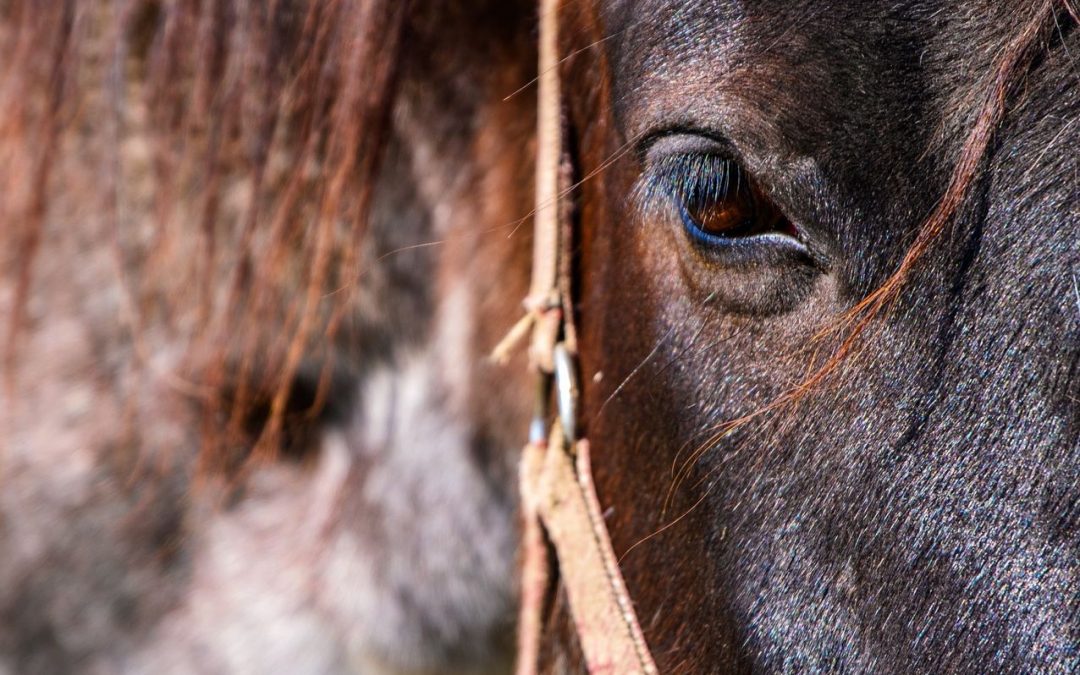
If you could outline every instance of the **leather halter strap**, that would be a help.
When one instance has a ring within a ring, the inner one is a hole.
[[[533,675],[537,670],[545,600],[557,580],[549,577],[548,542],[554,547],[561,579],[589,672],[653,675],[657,673],[616,560],[592,480],[588,441],[576,439],[576,388],[574,358],[576,346],[570,290],[570,217],[560,197],[568,182],[565,169],[558,53],[558,0],[540,0],[539,92],[536,167],[537,175],[532,280],[526,304],[527,315],[496,349],[495,358],[505,358],[515,342],[531,329],[530,365],[539,376],[537,411],[519,469],[522,511],[524,518],[521,603],[519,619],[517,675]],[[548,402],[553,379],[560,414],[548,433]]]

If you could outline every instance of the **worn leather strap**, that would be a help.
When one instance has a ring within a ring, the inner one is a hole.
[[[557,421],[548,444],[528,444],[522,462],[522,496],[530,502],[556,552],[559,574],[565,590],[579,640],[590,673],[638,674],[654,675],[657,671],[639,625],[612,548],[592,481],[588,442],[580,439],[572,452]],[[519,664],[518,673],[530,673],[535,671]]]
[[[556,0],[540,0],[540,14],[537,131],[538,144],[536,153],[535,196],[533,243],[533,266],[529,295],[530,301],[539,302],[550,298],[552,293],[557,291],[559,218],[559,167],[562,155],[562,123],[560,81],[558,73],[558,9]]]
[[[588,441],[565,437],[563,424],[556,420],[548,436],[543,432],[546,422],[547,385],[539,387],[542,408],[522,455],[519,471],[522,511],[524,520],[517,675],[533,675],[537,670],[545,601],[553,587],[547,542],[552,544],[558,561],[557,572],[562,582],[589,673],[656,675],[658,671],[648,649],[611,545],[592,479]],[[561,335],[563,350],[572,355],[577,349],[571,293],[571,223],[566,205],[559,198],[569,181],[565,168],[558,52],[558,0],[540,0],[539,84],[536,197],[532,281],[526,304],[527,315],[495,350],[495,357],[504,360],[515,342],[531,328],[530,365],[546,383],[555,369],[554,365],[556,344]],[[576,411],[563,409],[559,415],[573,429]]]

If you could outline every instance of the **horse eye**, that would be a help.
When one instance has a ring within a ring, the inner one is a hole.
[[[745,173],[735,165],[723,172],[721,189],[696,190],[679,201],[680,213],[684,225],[692,236],[710,243],[721,243],[725,240],[744,238],[771,233],[777,233],[797,237],[796,228]]]

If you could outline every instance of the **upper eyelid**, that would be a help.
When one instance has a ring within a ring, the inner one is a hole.
[[[698,153],[680,152],[666,155],[647,164],[639,179],[634,191],[639,211],[648,212],[661,205],[666,206],[672,198],[684,201],[706,195],[721,197],[727,194],[733,184],[730,176],[737,175],[736,180],[742,180],[743,171],[736,161],[725,156],[712,153]]]
[[[643,135],[635,144],[636,153],[643,164],[647,164],[658,155],[690,154],[695,153],[718,155],[741,163],[741,154],[733,143],[721,133],[711,129],[682,125],[674,125],[653,130]]]

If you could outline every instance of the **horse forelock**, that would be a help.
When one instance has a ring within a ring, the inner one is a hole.
[[[112,240],[120,299],[115,320],[145,367],[153,358],[163,319],[170,342],[185,344],[185,355],[157,374],[181,394],[201,402],[213,423],[206,438],[208,467],[226,456],[211,449],[255,441],[268,457],[281,446],[285,417],[295,424],[318,415],[330,384],[335,338],[362,274],[360,260],[373,182],[391,110],[408,3],[286,0],[264,4],[224,0],[126,0],[117,4],[17,1],[4,4],[0,49],[5,61],[0,98],[0,182],[6,198],[0,202],[0,235],[17,282],[6,308],[5,376],[10,392],[20,371],[19,344],[32,317],[27,314],[32,298],[56,293],[56,280],[37,266],[54,267],[59,261],[39,259],[43,244],[77,233]],[[312,396],[295,397],[297,379],[314,382]]]

